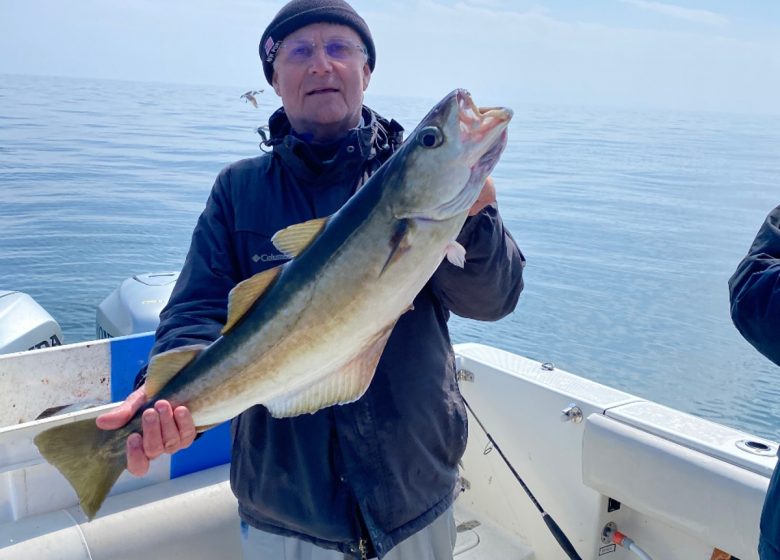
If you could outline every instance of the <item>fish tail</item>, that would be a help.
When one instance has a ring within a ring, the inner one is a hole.
[[[54,427],[41,433],[34,438],[34,442],[43,457],[60,471],[77,493],[81,507],[89,520],[93,519],[114,484],[126,466],[125,441],[132,430],[126,426],[118,430],[102,430],[97,427],[94,418]]]

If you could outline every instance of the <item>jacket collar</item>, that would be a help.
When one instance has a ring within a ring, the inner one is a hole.
[[[290,123],[282,107],[274,112],[269,119],[270,138],[265,144],[273,149],[273,153],[298,180],[325,186],[349,178],[354,178],[356,169],[362,168],[366,162],[375,158],[379,152],[394,151],[402,141],[403,128],[394,120],[388,121],[364,105],[362,109],[363,126],[353,129],[344,137],[335,151],[335,157],[324,163],[305,141],[293,133]]]

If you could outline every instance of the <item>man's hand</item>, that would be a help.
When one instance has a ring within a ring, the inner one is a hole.
[[[144,410],[142,417],[142,434],[134,433],[127,438],[127,470],[136,476],[143,476],[149,469],[150,461],[165,453],[171,454],[190,445],[195,439],[196,431],[191,413],[186,407],[180,406],[173,410],[169,402],[164,400],[158,400],[151,409]],[[118,429],[128,423],[135,414],[148,400],[144,386],[141,387],[129,395],[119,407],[98,417],[96,421],[98,428],[108,430]]]
[[[491,176],[488,176],[485,182],[477,200],[472,206],[468,212],[468,216],[474,216],[487,206],[496,202],[496,192],[493,180]]]

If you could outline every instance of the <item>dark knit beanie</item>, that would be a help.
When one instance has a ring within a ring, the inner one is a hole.
[[[366,23],[347,2],[340,0],[291,0],[277,14],[265,30],[260,41],[259,50],[265,76],[269,84],[272,84],[273,70],[273,62],[282,41],[289,34],[307,25],[315,23],[333,23],[348,26],[359,35],[367,50],[369,67],[373,72],[376,58],[375,48],[370,31]]]

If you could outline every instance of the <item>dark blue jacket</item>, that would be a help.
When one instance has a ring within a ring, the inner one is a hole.
[[[776,364],[780,366],[780,205],[767,217],[747,255],[740,264],[729,282],[732,318],[739,331],[755,348]],[[761,520],[762,560],[780,558],[780,468],[775,468],[765,502]]]
[[[400,541],[427,525],[451,505],[458,491],[458,462],[464,452],[467,434],[466,414],[456,381],[454,358],[447,327],[449,312],[486,321],[498,319],[513,311],[522,288],[523,258],[493,207],[468,220],[458,239],[468,252],[465,270],[444,263],[414,301],[414,310],[403,315],[394,328],[369,389],[359,401],[292,418],[272,419],[263,406],[255,406],[234,419],[231,481],[242,519],[258,529],[300,538],[356,556],[359,540],[368,539],[380,557]],[[227,294],[235,284],[284,260],[271,243],[271,235],[287,226],[334,213],[393,152],[400,142],[401,127],[363,108],[364,126],[353,130],[344,141],[322,154],[292,134],[282,110],[270,117],[272,153],[238,162],[221,171],[193,234],[191,247],[168,306],[163,310],[153,354],[183,345],[216,339],[226,319]]]

